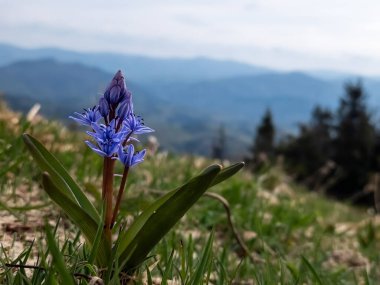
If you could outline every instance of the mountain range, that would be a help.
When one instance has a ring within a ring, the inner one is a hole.
[[[128,76],[131,81],[142,82],[195,82],[201,80],[210,80],[242,75],[254,75],[264,73],[269,71],[269,69],[238,62],[214,60],[200,57],[191,59],[171,58],[155,58],[143,56],[107,53],[87,53],[71,51],[55,48],[26,49],[5,44],[0,44],[0,67],[22,60],[56,59],[64,63],[71,63],[75,62],[94,67],[113,73],[118,69],[122,69]]]
[[[218,61],[205,58],[187,59],[173,59],[151,58],[142,56],[101,53],[82,53],[51,48],[41,49],[26,49],[0,44],[0,91],[4,93],[8,103],[17,110],[25,111],[36,102],[42,103],[42,113],[49,118],[59,118],[67,123],[67,117],[75,111],[94,105],[115,71],[121,69],[126,73],[128,87],[133,93],[136,111],[143,116],[148,124],[157,130],[156,134],[163,147],[174,151],[209,154],[212,143],[221,124],[225,127],[228,139],[227,147],[229,156],[236,157],[244,153],[252,139],[256,125],[267,108],[272,110],[279,133],[294,132],[298,123],[308,120],[312,108],[317,104],[332,108],[336,107],[343,92],[343,85],[346,80],[357,80],[357,78],[331,72],[319,75],[314,72],[281,72],[237,62],[227,61]],[[367,92],[370,105],[373,110],[379,107],[380,81],[375,78],[361,78]]]

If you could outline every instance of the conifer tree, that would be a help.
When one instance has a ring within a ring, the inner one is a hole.
[[[254,163],[255,164],[260,166],[263,162],[267,162],[272,159],[274,155],[274,150],[275,128],[273,122],[271,111],[267,109],[259,125],[256,130],[256,132],[253,144],[251,148],[251,156]]]
[[[287,141],[283,142],[280,147],[279,151],[285,156],[287,164],[297,180],[304,180],[312,177],[324,166],[329,159],[332,152],[331,140],[332,122],[333,117],[330,111],[319,106],[317,106],[313,109],[310,122],[307,124],[299,124],[299,135],[295,137],[288,137]],[[308,181],[310,187],[314,187],[313,180]]]
[[[314,152],[314,156],[315,160],[312,162],[313,164],[311,172],[315,171],[321,167],[331,158],[332,152],[332,146],[331,139],[332,141],[333,123],[333,115],[329,109],[317,106],[313,109],[310,124],[310,128],[312,139],[313,146],[311,151]]]
[[[268,108],[265,113],[259,126],[257,127],[255,140],[254,143],[254,150],[256,154],[260,153],[264,153],[268,155],[268,156],[272,156],[274,152],[274,145],[275,129],[273,124],[271,111]]]
[[[365,103],[366,97],[361,82],[345,84],[345,96],[341,99],[337,114],[336,138],[334,142],[334,152],[333,157],[339,168],[341,175],[337,182],[331,188],[329,192],[341,198],[347,198],[362,190],[367,182],[371,168],[371,164],[373,158],[375,143],[375,130],[371,120],[370,114]]]
[[[212,158],[217,159],[218,159],[222,162],[225,158],[226,152],[226,133],[224,125],[222,124],[219,129],[217,135],[217,137],[214,141],[212,145],[212,152],[211,154]]]

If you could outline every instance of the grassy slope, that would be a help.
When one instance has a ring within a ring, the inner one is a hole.
[[[230,205],[233,221],[251,252],[259,256],[263,262],[252,263],[248,258],[242,259],[242,251],[233,236],[227,222],[225,211],[220,203],[207,197],[202,198],[155,250],[156,257],[147,260],[147,265],[154,265],[154,258],[160,261],[152,268],[152,274],[158,278],[166,274],[170,280],[178,280],[192,274],[181,269],[181,256],[189,255],[185,262],[192,268],[197,268],[197,262],[211,230],[215,228],[214,255],[213,261],[209,266],[211,274],[210,279],[213,284],[363,284],[366,280],[375,285],[380,281],[379,259],[380,245],[380,219],[363,210],[328,200],[314,193],[309,193],[290,182],[280,169],[273,168],[259,175],[243,172],[211,190],[225,197]],[[54,221],[59,214],[42,193],[39,185],[40,173],[23,148],[19,135],[26,129],[43,141],[46,146],[55,153],[62,162],[96,200],[99,195],[97,191],[100,187],[101,159],[86,148],[82,142],[82,135],[68,132],[58,124],[37,119],[30,125],[0,105],[0,222],[2,229],[0,236],[5,251],[0,251],[0,263],[13,260],[6,258],[5,253],[19,252],[34,238],[42,235],[44,222],[42,216]],[[178,157],[163,152],[147,158],[146,162],[133,170],[130,176],[126,198],[121,207],[128,220],[136,214],[163,191],[169,190],[184,182],[211,162],[199,157]],[[75,230],[63,219],[60,234],[70,236]],[[4,282],[11,273],[3,268],[0,272],[0,283]],[[142,272],[136,279],[141,283],[144,278]],[[169,261],[170,253],[174,249],[173,261]],[[33,263],[32,258],[27,263]]]

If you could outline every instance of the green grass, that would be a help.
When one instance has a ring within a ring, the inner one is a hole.
[[[135,284],[183,284],[298,284],[378,284],[380,280],[380,220],[369,211],[327,199],[316,193],[311,193],[289,181],[280,168],[274,167],[265,172],[255,175],[245,171],[211,189],[229,202],[233,223],[252,254],[260,258],[262,262],[255,262],[245,257],[229,226],[223,205],[215,200],[205,196],[196,204],[154,250],[133,278]],[[0,234],[0,284],[70,284],[74,279],[77,284],[89,284],[91,276],[99,275],[99,269],[88,263],[91,253],[83,244],[83,240],[77,230],[59,211],[47,198],[41,188],[41,174],[23,146],[20,134],[27,131],[40,139],[48,149],[52,151],[69,171],[87,191],[88,196],[99,204],[99,191],[101,184],[102,159],[87,148],[83,142],[84,136],[80,133],[70,133],[58,123],[43,121],[31,124],[0,106],[0,223],[2,227]],[[159,153],[147,158],[145,162],[132,170],[121,210],[125,218],[121,222],[127,223],[159,195],[180,185],[211,162],[205,158]],[[120,278],[112,278],[110,284],[120,284]],[[46,227],[45,221],[55,228]],[[36,268],[23,268],[31,264]]]

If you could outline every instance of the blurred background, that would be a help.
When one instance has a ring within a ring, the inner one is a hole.
[[[216,1],[116,1],[10,1],[0,0],[0,85],[1,99],[11,108],[25,113],[36,103],[41,104],[40,114],[48,118],[60,120],[70,128],[75,128],[68,118],[72,113],[97,103],[97,99],[115,72],[120,69],[126,74],[128,88],[133,92],[136,111],[155,130],[161,149],[179,153],[199,154],[219,159],[245,159],[254,171],[260,171],[270,164],[282,164],[291,176],[313,189],[356,202],[369,202],[379,187],[380,139],[378,110],[380,105],[380,2],[367,0],[358,2],[349,0],[289,1],[256,0]]]

